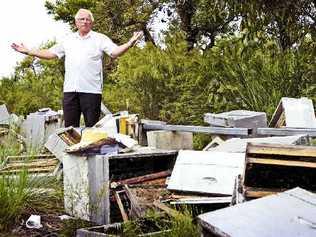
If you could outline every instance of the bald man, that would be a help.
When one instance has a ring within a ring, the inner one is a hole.
[[[65,57],[65,75],[63,91],[64,92],[63,101],[63,109],[64,113],[65,127],[71,126],[76,127],[80,127],[80,118],[82,112],[86,127],[91,127],[99,120],[101,109],[101,105],[103,82],[103,78],[102,61],[104,52],[112,58],[116,58],[123,54],[139,40],[142,36],[141,32],[134,33],[128,42],[119,46],[112,42],[112,40],[105,35],[92,30],[94,19],[92,13],[86,9],[80,9],[75,16],[75,24],[78,31],[69,35],[61,42],[49,49],[33,50],[29,49],[22,44],[13,43],[11,46],[14,50],[24,54],[44,59],[52,59]]]

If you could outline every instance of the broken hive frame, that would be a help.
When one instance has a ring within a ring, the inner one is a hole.
[[[316,176],[316,147],[310,146],[305,146],[261,144],[254,144],[248,143],[247,148],[245,166],[242,181],[242,185],[243,193],[246,198],[258,198],[298,186],[302,187],[311,191],[316,191],[316,186],[315,182]]]

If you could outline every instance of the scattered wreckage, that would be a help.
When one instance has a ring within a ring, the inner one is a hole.
[[[42,110],[28,116],[24,124],[26,146],[44,145],[51,155],[40,155],[33,160],[38,163],[23,165],[14,163],[12,158],[7,158],[6,164],[1,168],[0,172],[16,171],[19,167],[36,168],[39,173],[41,168],[48,167],[53,174],[63,174],[65,211],[70,215],[94,222],[101,226],[77,230],[77,236],[107,236],[106,231],[116,223],[141,218],[148,209],[154,209],[173,214],[179,206],[198,206],[201,213],[196,213],[203,232],[203,236],[275,236],[275,230],[287,237],[292,229],[295,236],[311,236],[315,232],[316,215],[312,215],[316,210],[316,197],[312,192],[316,192],[316,149],[311,142],[316,136],[316,122],[314,109],[311,100],[307,99],[282,98],[268,126],[266,114],[261,112],[239,110],[216,114],[206,113],[203,120],[210,126],[195,126],[169,125],[162,121],[142,120],[135,114],[130,115],[125,111],[114,115],[103,108],[105,116],[92,128],[62,128],[61,114],[48,110]],[[212,142],[201,151],[193,151],[193,133],[206,133],[212,136]],[[287,210],[287,214],[279,214],[275,211],[264,211],[267,207],[276,209],[282,201],[282,210]],[[279,220],[278,226],[282,229],[274,228],[266,223],[275,218]],[[264,231],[257,226],[268,225]],[[230,216],[234,217],[230,222],[226,221]],[[255,223],[249,226],[250,220]]]

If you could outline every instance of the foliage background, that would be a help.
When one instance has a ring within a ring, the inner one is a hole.
[[[267,112],[270,117],[282,96],[295,97],[307,96],[315,101],[316,97],[315,60],[315,18],[315,1],[302,0],[296,1],[240,1],[180,0],[148,1],[65,0],[53,2],[46,1],[47,11],[57,20],[61,20],[73,26],[73,16],[80,7],[92,9],[95,17],[95,30],[107,34],[118,44],[126,42],[134,30],[144,30],[146,45],[142,48],[136,47],[114,62],[106,58],[104,62],[105,82],[103,101],[113,112],[126,109],[133,113],[138,113],[144,118],[165,120],[170,123],[199,125],[203,124],[203,114],[207,112],[221,112],[234,109],[245,109]],[[64,71],[62,61],[47,61],[27,57],[16,66],[14,76],[0,79],[0,102],[6,104],[11,112],[25,115],[42,107],[50,107],[56,110],[61,108],[62,87]],[[160,33],[165,37],[162,43],[152,32],[152,22],[159,14],[163,16],[161,21],[169,21],[169,29]],[[43,48],[49,47],[55,42],[48,42]]]

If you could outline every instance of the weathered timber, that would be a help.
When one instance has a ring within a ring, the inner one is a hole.
[[[279,145],[273,144],[256,144],[248,143],[247,147],[245,165],[243,176],[242,185],[243,193],[246,198],[262,197],[270,193],[277,192],[299,186],[311,191],[316,191],[315,178],[316,180],[316,147],[312,146]]]
[[[209,151],[230,152],[238,152],[245,153],[246,151],[247,143],[274,144],[295,145],[309,145],[310,143],[310,137],[309,137],[305,135],[297,135],[295,136],[281,136],[271,137],[251,138],[247,138],[243,139],[239,138],[232,138],[222,142],[222,143],[217,146],[208,148],[204,148]]]
[[[14,160],[15,161],[26,159],[39,159],[54,158],[55,156],[56,155],[48,154],[40,154],[38,155],[29,155],[13,156],[8,156],[7,155],[6,160],[10,161]]]
[[[179,212],[174,209],[173,209],[162,203],[156,200],[157,201],[154,201],[153,205],[157,208],[165,212],[170,216],[175,216],[179,215]]]
[[[250,133],[251,129],[245,128],[226,128],[216,127],[196,126],[175,125],[171,125],[151,124],[144,124],[143,127],[144,130],[157,130],[178,131],[186,132],[201,133],[222,135],[243,136],[248,136]]]
[[[243,191],[244,195],[249,198],[259,198],[270,195],[278,193],[285,191],[287,190],[285,189],[273,189],[261,188],[245,187]]]
[[[124,207],[124,206],[120,197],[120,193],[124,192],[126,191],[114,191],[114,196],[120,211],[123,221],[125,222],[129,220],[125,210]]]
[[[276,155],[288,156],[309,157],[316,157],[316,147],[314,146],[304,146],[288,145],[268,144],[256,144],[248,143],[247,150],[247,154],[259,154],[265,156],[263,157],[268,157],[265,155],[271,155],[278,156]],[[261,157],[257,155],[256,157]]]
[[[154,179],[163,178],[171,175],[171,171],[167,170],[169,171],[163,171],[155,173],[142,176],[140,176],[123,180],[118,180],[120,181],[116,182],[116,185],[133,184],[141,183],[142,182],[152,180]]]
[[[130,202],[130,213],[131,217],[136,218],[143,216],[145,212],[138,203],[137,199],[136,198],[132,193],[128,186],[129,185],[124,185],[123,188],[124,189],[127,196]]]
[[[257,135],[276,136],[289,136],[298,135],[302,134],[307,135],[311,137],[316,137],[316,128],[257,128],[257,132],[256,133]]]

